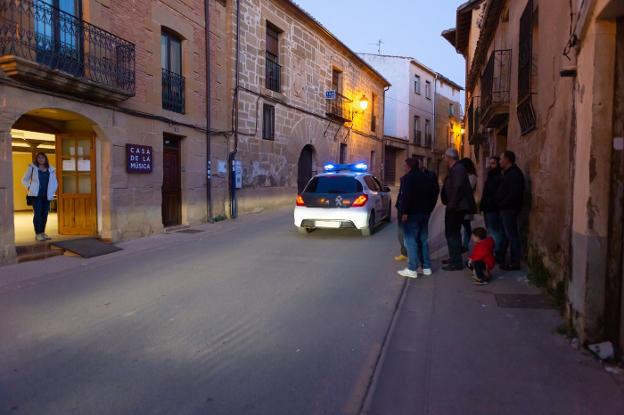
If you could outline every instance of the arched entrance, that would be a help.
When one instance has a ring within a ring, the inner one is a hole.
[[[305,187],[314,174],[314,170],[316,154],[315,150],[313,146],[308,144],[309,145],[304,146],[300,154],[298,162],[298,192],[302,192]]]
[[[13,201],[15,240],[16,245],[26,245],[34,243],[35,237],[32,220],[32,208],[26,204],[26,190],[21,182],[35,155],[41,151],[46,154],[52,167],[56,169],[56,176],[59,184],[55,200],[51,203],[46,232],[52,239],[61,239],[78,236],[95,236],[98,232],[97,183],[97,148],[93,122],[80,114],[60,109],[45,108],[31,111],[21,116],[13,125],[10,133],[12,141],[13,191],[14,196]]]

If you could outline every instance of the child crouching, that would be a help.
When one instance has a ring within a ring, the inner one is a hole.
[[[495,265],[495,259],[493,253],[495,243],[492,237],[488,237],[486,229],[481,227],[473,229],[472,233],[473,249],[468,259],[467,266],[473,273],[473,279],[476,285],[487,285],[491,278],[491,271]]]

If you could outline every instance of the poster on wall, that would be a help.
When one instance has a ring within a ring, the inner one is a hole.
[[[132,144],[126,144],[127,173],[136,174],[148,174],[152,172],[153,168],[153,149],[151,146],[147,146]]]

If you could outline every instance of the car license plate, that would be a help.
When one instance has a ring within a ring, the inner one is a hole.
[[[315,226],[321,228],[336,228],[336,229],[340,228],[340,222],[332,221],[315,221]]]

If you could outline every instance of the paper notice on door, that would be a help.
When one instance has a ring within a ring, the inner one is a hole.
[[[78,162],[78,171],[90,171],[90,160],[88,159],[79,159]]]
[[[62,164],[63,170],[64,171],[75,171],[76,167],[75,163],[75,159],[70,159],[68,160],[63,160]]]

